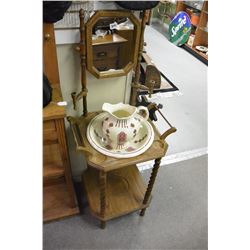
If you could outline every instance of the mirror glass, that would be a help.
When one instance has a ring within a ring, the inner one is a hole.
[[[88,29],[90,38],[87,47],[87,64],[88,70],[92,72],[98,78],[115,76],[127,74],[132,68],[137,59],[138,47],[139,44],[138,27],[137,19],[131,13],[117,12],[121,15],[115,17],[114,12],[109,16],[104,14],[102,11],[97,11],[94,16],[96,16],[95,20],[92,19],[92,23],[91,28]]]

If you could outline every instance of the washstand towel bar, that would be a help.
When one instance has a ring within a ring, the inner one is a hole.
[[[98,114],[101,112],[95,112],[93,113],[88,113],[88,116],[86,117],[82,116],[78,118],[72,117],[73,116],[68,116],[67,119],[69,121],[73,134],[76,146],[76,150],[78,151],[82,151],[88,154],[88,156],[91,156],[92,155],[92,151],[85,145],[84,146],[84,141],[79,128],[80,123],[86,123],[83,121],[89,121],[93,118]],[[166,122],[170,127],[170,128],[163,133],[161,134],[159,134],[159,139],[160,139],[162,143],[160,144],[164,145],[164,141],[166,138],[168,136],[173,133],[177,131],[177,129],[171,125],[171,124],[162,113],[159,109],[155,103],[151,103],[151,104],[147,106],[148,110],[155,108],[160,114]],[[158,131],[154,125],[154,129]],[[87,129],[87,127],[84,128]]]

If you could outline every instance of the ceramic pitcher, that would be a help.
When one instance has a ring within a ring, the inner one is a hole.
[[[103,103],[102,110],[107,112],[108,114],[102,122],[102,127],[103,135],[106,139],[107,143],[106,148],[113,149],[123,149],[127,147],[129,142],[133,140],[136,136],[140,128],[143,121],[147,121],[148,117],[149,117],[149,113],[147,108],[142,106],[137,107],[126,104],[121,103],[115,104]]]

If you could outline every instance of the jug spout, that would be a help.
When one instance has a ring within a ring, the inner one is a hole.
[[[104,103],[102,107],[102,110],[107,112],[112,116],[113,116],[118,119],[128,119],[134,115],[137,109],[136,107],[128,105],[129,104],[124,104],[121,102],[116,104]]]
[[[102,107],[102,110],[107,112],[111,114],[112,114],[112,113],[114,110],[114,105],[113,105],[109,103],[104,103]]]

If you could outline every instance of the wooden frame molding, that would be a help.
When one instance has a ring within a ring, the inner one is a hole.
[[[121,76],[127,75],[129,71],[133,68],[137,61],[137,56],[139,47],[140,31],[140,23],[138,19],[134,16],[132,12],[128,11],[106,10],[99,10],[101,11],[96,11],[94,15],[90,18],[86,24],[86,39],[87,61],[87,68],[95,77],[100,78],[116,77]],[[122,68],[117,70],[111,71],[100,71],[94,66],[93,59],[92,35],[92,30],[94,26],[99,19],[104,17],[126,17],[130,19],[134,26],[134,36],[135,34],[134,43],[135,48],[134,46],[133,54],[130,58],[130,61]]]

